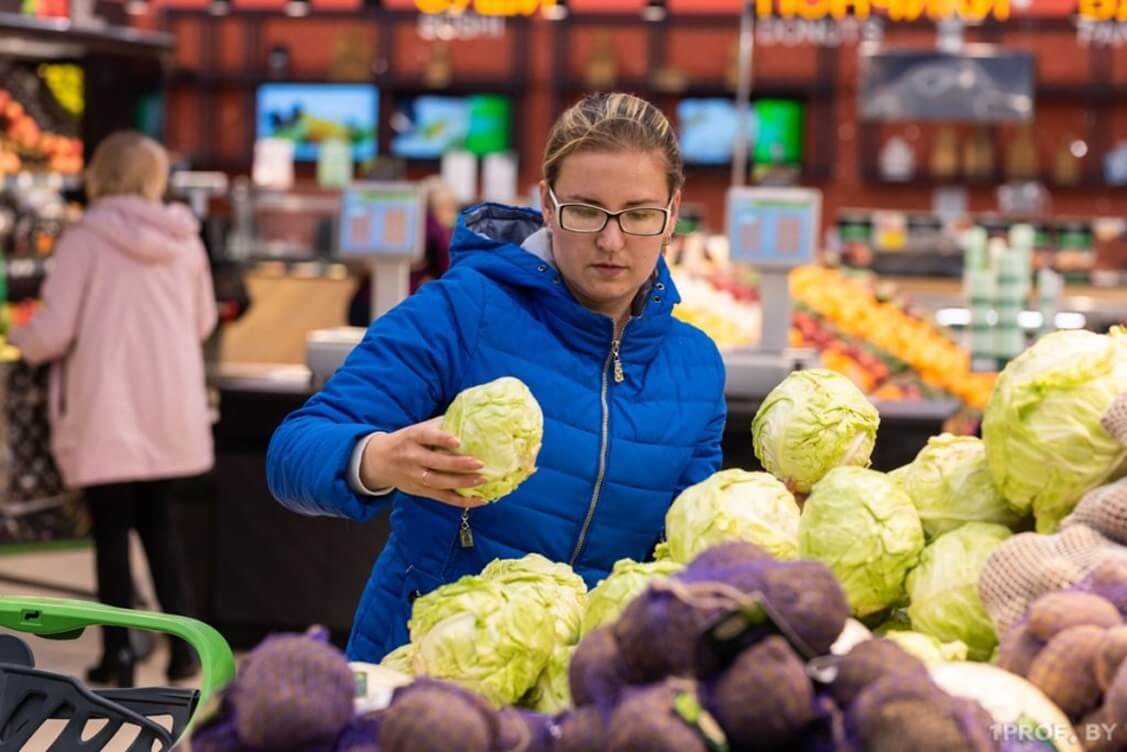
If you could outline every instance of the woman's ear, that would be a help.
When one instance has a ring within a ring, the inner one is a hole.
[[[546,180],[541,179],[538,184],[540,195],[540,201],[543,224],[550,230],[551,228],[551,218],[552,212],[548,210],[551,200],[548,191],[548,186]]]
[[[682,193],[681,189],[677,189],[674,193],[671,203],[671,211],[669,219],[669,225],[666,229],[665,244],[670,242],[679,218],[679,213],[682,197]]]

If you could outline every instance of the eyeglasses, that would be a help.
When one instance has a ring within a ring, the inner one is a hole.
[[[556,207],[557,221],[562,229],[579,233],[600,233],[612,218],[616,220],[621,231],[626,234],[640,236],[655,236],[663,234],[670,220],[672,201],[666,208],[650,207],[642,207],[630,208],[615,212],[608,211],[600,207],[582,203],[560,203],[553,190],[549,185],[548,192],[549,196]]]

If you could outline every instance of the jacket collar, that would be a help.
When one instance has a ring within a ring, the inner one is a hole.
[[[613,322],[609,316],[591,311],[578,302],[564,284],[555,265],[550,240],[539,212],[529,209],[493,204],[483,204],[466,210],[460,215],[451,246],[452,264],[468,264],[489,278],[524,291],[529,305],[539,311],[546,322],[575,349],[597,358],[603,358],[608,353],[613,336]],[[664,259],[659,259],[649,285],[639,292],[620,344],[620,356],[626,366],[632,363],[648,363],[656,354],[662,339],[672,326],[672,308],[680,299]]]

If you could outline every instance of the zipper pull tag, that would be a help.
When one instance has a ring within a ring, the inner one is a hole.
[[[461,518],[459,535],[460,539],[460,544],[462,548],[470,548],[474,547],[474,541],[472,531],[469,522],[469,509],[464,507]]]
[[[622,383],[624,380],[624,373],[622,363],[620,357],[620,343],[617,339],[612,342],[612,351],[614,371],[614,379],[615,383]]]

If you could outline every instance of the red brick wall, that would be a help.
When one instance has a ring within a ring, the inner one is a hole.
[[[858,124],[856,120],[857,49],[850,45],[835,51],[836,87],[830,132],[836,136],[829,178],[815,183],[824,190],[827,220],[841,207],[882,207],[925,210],[931,206],[931,185],[885,186],[864,181],[858,169]],[[540,157],[553,116],[552,102],[564,105],[578,93],[562,91],[553,98],[553,80],[559,76],[580,77],[598,32],[589,28],[573,30],[567,71],[553,70],[552,39],[557,27],[536,17],[528,27],[529,72],[520,128],[520,189],[523,193],[538,177]],[[1089,117],[1107,123],[1109,145],[1127,137],[1127,100],[1112,98],[1089,109],[1080,98],[1038,98],[1036,128],[1043,170],[1050,170],[1057,145],[1067,137],[1086,138]],[[350,0],[317,0],[313,16],[306,19],[268,18],[262,26],[262,49],[279,42],[289,45],[294,72],[314,76],[327,73],[336,37],[357,26],[356,20],[317,18],[316,8],[348,5]],[[1037,30],[1016,22],[1001,33],[1004,46],[1030,49],[1037,55],[1039,83],[1085,87],[1091,74],[1088,50],[1077,44],[1074,32]],[[665,45],[665,58],[699,80],[722,80],[731,48],[737,41],[738,19],[730,14],[731,23],[721,28],[673,28]],[[212,147],[224,165],[245,158],[254,121],[252,90],[227,87],[216,98],[211,111],[215,123]],[[1059,215],[1127,215],[1127,189],[1093,186],[1052,189],[1052,213]],[[451,42],[456,75],[506,77],[511,39]],[[813,79],[817,74],[815,49],[758,46],[754,66],[759,81]],[[196,154],[202,147],[198,125],[200,94],[189,86],[180,86],[169,96],[167,137],[171,147]],[[719,227],[729,175],[728,170],[689,168],[685,200],[706,206],[706,220]],[[621,77],[646,76],[648,26],[639,23],[636,28],[618,28],[613,39]],[[413,23],[403,22],[396,27],[391,70],[398,75],[418,76],[428,56],[427,43],[418,36]],[[243,70],[244,18],[237,15],[215,21],[218,64],[229,73]],[[173,28],[180,42],[175,60],[180,67],[197,68],[201,58],[203,16],[180,17]],[[902,29],[886,33],[886,40],[900,46],[933,46],[934,32],[924,29]],[[1127,51],[1126,47],[1106,55],[1107,81],[1127,87]],[[737,0],[671,0],[671,9],[715,10],[735,7]],[[997,208],[994,187],[974,186],[969,192],[972,210],[989,210]],[[915,137],[918,165],[926,165],[932,126],[898,130]],[[571,8],[636,8],[641,0],[572,0]],[[828,117],[823,105],[808,111],[807,150],[825,153],[825,144],[813,144],[812,120]],[[676,96],[650,95],[671,117],[675,115]],[[376,57],[381,55],[375,28],[362,26]],[[1012,131],[996,129],[996,144],[1002,148]],[[412,6],[414,0],[385,0],[385,7]],[[278,6],[278,0],[242,0],[257,5]],[[420,177],[421,167],[412,167],[411,177]],[[1005,155],[996,149],[995,158],[1000,164]]]

